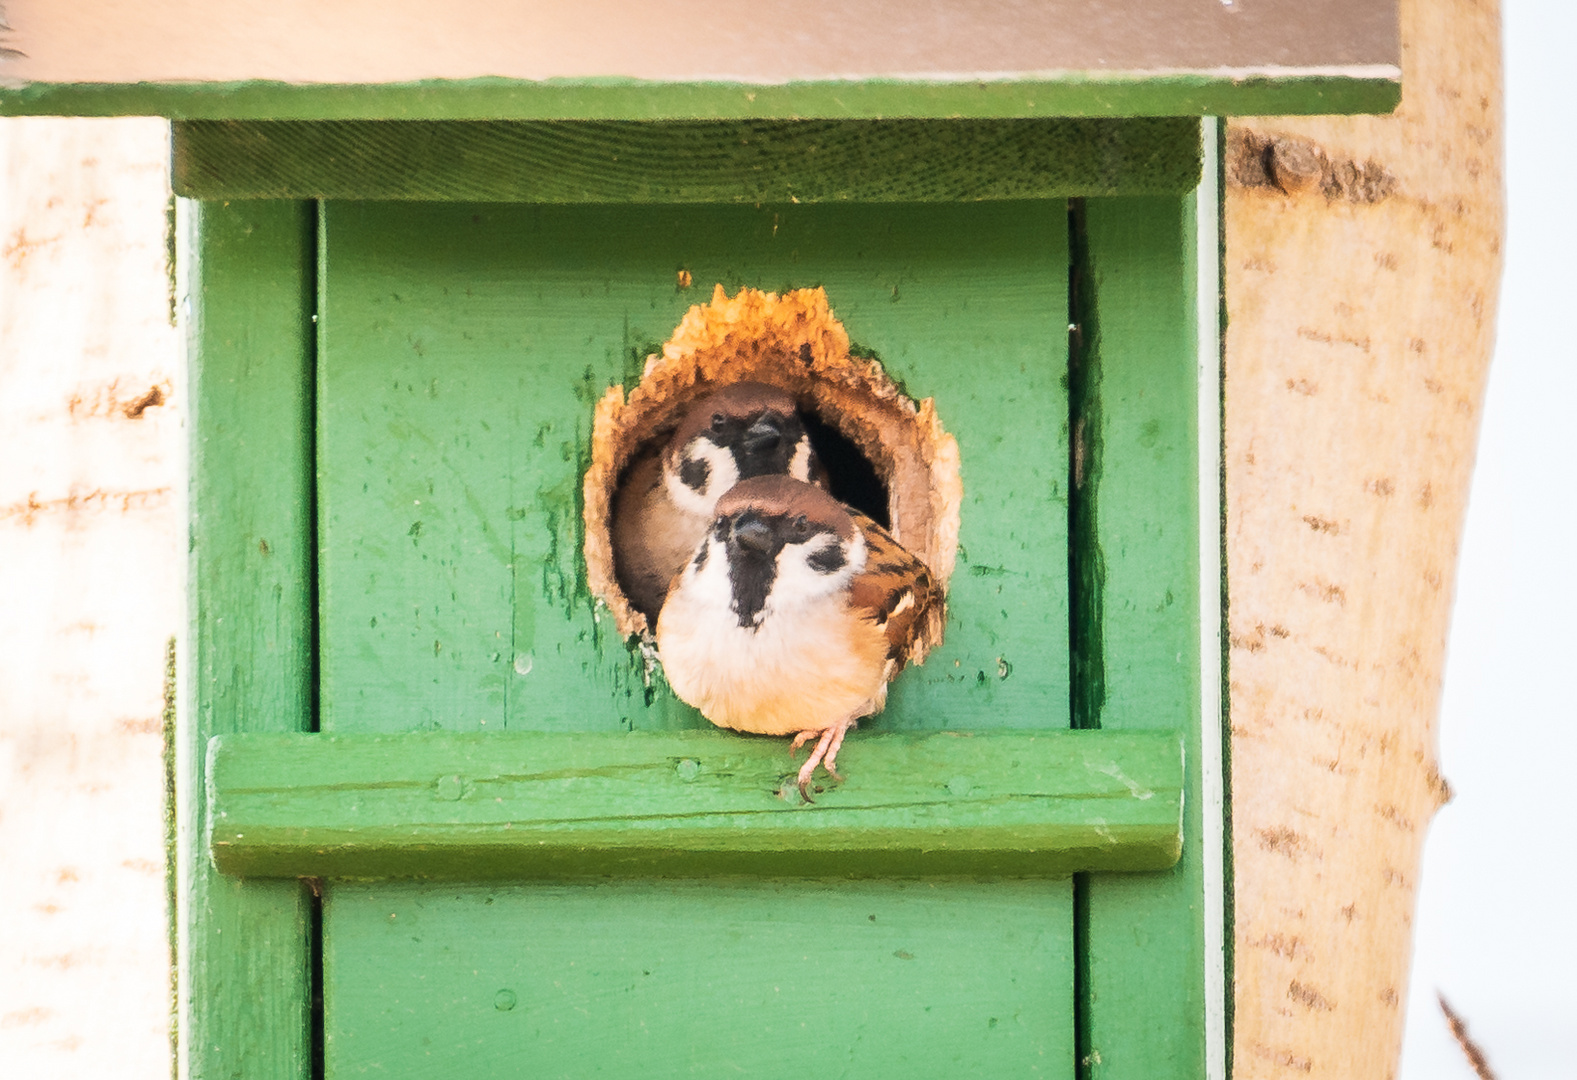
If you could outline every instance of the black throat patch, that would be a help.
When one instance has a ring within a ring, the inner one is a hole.
[[[776,574],[776,559],[753,552],[743,551],[734,545],[730,545],[729,571],[734,610],[742,627],[757,627],[765,602],[771,590]]]
[[[775,579],[777,557],[784,544],[775,527],[773,541],[767,551],[741,544],[737,536],[730,535],[727,542],[728,565],[732,598],[732,606],[741,627],[754,628],[758,626],[766,600],[771,591]],[[736,519],[736,526],[748,517],[757,521],[762,520],[751,513]],[[773,519],[766,519],[770,525],[777,524]]]

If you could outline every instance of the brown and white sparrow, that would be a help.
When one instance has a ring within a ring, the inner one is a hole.
[[[783,389],[756,382],[742,382],[725,386],[691,404],[662,453],[636,463],[615,497],[612,527],[616,571],[621,588],[634,607],[654,621],[673,580],[709,530],[718,498],[741,480],[763,475],[786,474],[804,482],[820,472],[793,396]]]
[[[809,784],[818,763],[836,780],[835,761],[845,734],[860,718],[882,710],[889,682],[904,666],[931,607],[942,599],[927,567],[870,519],[843,506],[823,490],[793,478],[774,475],[742,481],[719,499],[711,528],[673,584],[656,625],[658,651],[671,688],[715,725],[745,732],[795,736],[791,750],[814,738],[816,747],[796,778],[801,795],[809,801]]]

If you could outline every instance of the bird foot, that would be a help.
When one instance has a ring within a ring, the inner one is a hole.
[[[848,730],[856,726],[856,721],[850,720],[826,729],[799,732],[791,745],[791,758],[801,746],[812,739],[817,739],[816,745],[809,758],[799,771],[797,777],[797,786],[803,799],[808,803],[813,802],[810,793],[810,785],[816,766],[820,764],[833,779],[841,782],[843,778],[835,769],[836,756]]]

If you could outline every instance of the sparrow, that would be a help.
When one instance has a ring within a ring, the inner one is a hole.
[[[772,475],[743,480],[718,500],[709,530],[671,587],[657,621],[656,638],[659,657],[673,692],[720,728],[771,735],[794,735],[791,753],[813,738],[816,746],[796,778],[801,797],[810,802],[809,785],[818,763],[837,781],[836,756],[849,728],[884,707],[889,683],[911,658],[916,640],[940,594],[927,567],[872,520],[840,503],[824,490],[789,476]]]
[[[711,525],[718,498],[741,480],[763,475],[786,474],[804,482],[821,474],[793,396],[785,390],[758,382],[739,382],[723,387],[689,405],[661,453],[637,462],[615,497],[612,527],[616,572],[621,587],[633,606],[654,621],[674,578],[694,552]]]

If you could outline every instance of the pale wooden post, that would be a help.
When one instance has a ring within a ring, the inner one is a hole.
[[[1249,119],[1229,124],[1224,263],[1228,316],[1225,367],[1226,540],[1229,592],[1232,823],[1235,866],[1235,1077],[1360,1079],[1393,1077],[1399,1053],[1421,845],[1431,816],[1450,794],[1435,765],[1435,724],[1457,553],[1493,336],[1503,233],[1499,11],[1495,0],[1402,0],[1404,102],[1390,117]]]

